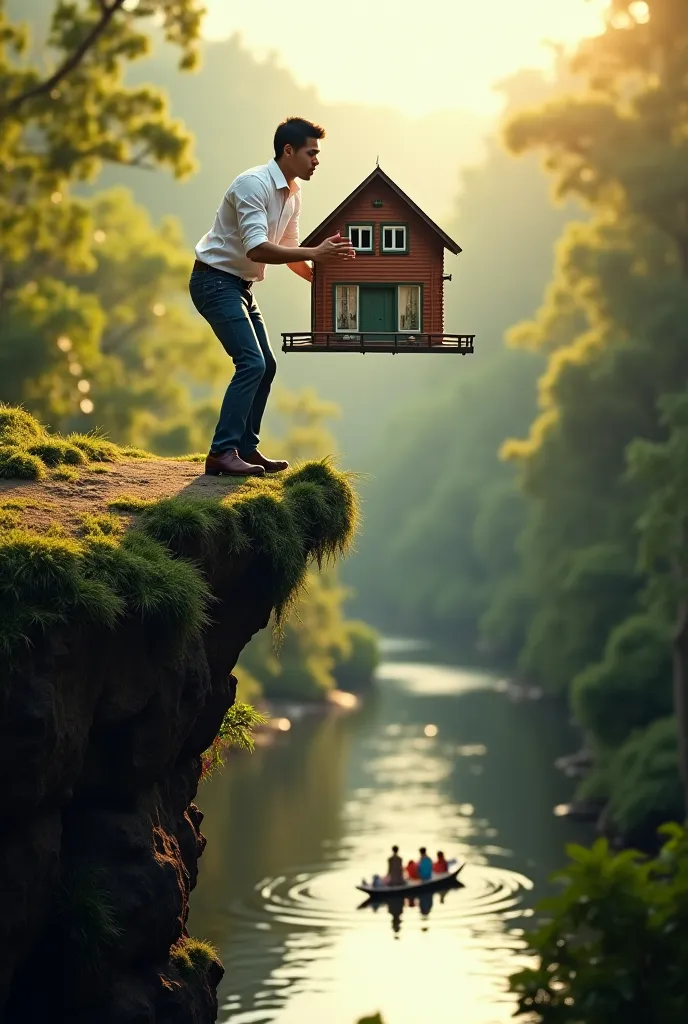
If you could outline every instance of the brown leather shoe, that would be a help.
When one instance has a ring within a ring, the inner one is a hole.
[[[261,465],[247,463],[240,458],[236,449],[215,454],[209,453],[205,463],[205,474],[217,476],[221,475],[232,476],[261,476],[265,475],[265,469]]]
[[[258,450],[241,456],[245,462],[255,466],[262,466],[267,474],[285,471],[289,467],[289,463],[284,460],[271,460],[266,458]]]

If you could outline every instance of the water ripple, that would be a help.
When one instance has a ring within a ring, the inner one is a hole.
[[[292,877],[282,876],[260,880],[248,899],[234,902],[230,909],[232,916],[260,930],[267,930],[279,925],[307,929],[310,933],[320,930],[357,928],[376,925],[375,915],[359,913],[360,902],[366,897],[353,888],[359,880],[348,865],[314,865]],[[488,916],[509,920],[529,913],[522,905],[523,894],[532,888],[532,882],[522,874],[499,867],[478,864],[466,866],[461,876],[463,886],[432,898],[432,927],[453,928],[460,924],[475,925]]]

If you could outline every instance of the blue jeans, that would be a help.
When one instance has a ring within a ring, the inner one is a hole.
[[[192,271],[189,287],[191,298],[197,310],[208,322],[235,366],[235,371],[226,392],[210,450],[213,455],[235,449],[246,455],[253,453],[258,447],[261,422],[276,370],[276,364],[262,316],[249,283],[219,270],[201,271]]]

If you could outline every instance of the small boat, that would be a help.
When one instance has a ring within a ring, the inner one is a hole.
[[[401,895],[406,896],[451,886],[458,881],[458,876],[463,869],[463,864],[447,873],[435,874],[427,881],[417,880],[407,881],[402,885],[391,886],[387,885],[375,886],[362,883],[355,888],[376,899],[383,899],[387,897]]]

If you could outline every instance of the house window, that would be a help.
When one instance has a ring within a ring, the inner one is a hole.
[[[382,226],[382,251],[391,253],[394,252],[407,252],[407,226],[397,225]]]
[[[354,249],[360,252],[373,252],[373,229],[372,225],[350,225],[348,229],[348,236]]]
[[[354,285],[337,285],[335,291],[335,322],[337,331],[356,331],[358,327],[358,287]]]
[[[398,289],[398,331],[420,331],[420,285],[400,285]]]

